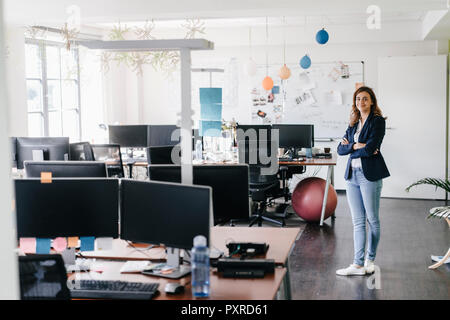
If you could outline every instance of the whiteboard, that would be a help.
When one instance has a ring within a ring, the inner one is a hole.
[[[287,64],[292,73],[289,79],[281,81],[277,73],[281,65],[269,65],[268,70],[266,66],[259,66],[257,74],[252,78],[250,96],[251,102],[252,123],[256,124],[267,123],[308,124],[314,124],[315,138],[341,138],[348,126],[353,96],[356,83],[364,83],[364,61],[347,62],[329,62],[313,63],[309,69],[303,69],[297,64]],[[262,88],[262,80],[267,74],[272,77],[275,86],[279,86],[279,93],[272,96]]]

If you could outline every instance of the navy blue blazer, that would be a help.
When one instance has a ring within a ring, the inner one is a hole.
[[[352,127],[349,126],[346,131],[344,138],[348,140],[349,144],[347,145],[339,144],[337,151],[339,155],[350,155],[347,165],[346,171],[344,176],[346,180],[350,179],[352,173],[351,160],[357,158],[361,158],[362,170],[367,180],[372,181],[376,181],[388,177],[390,175],[381,152],[381,146],[385,133],[385,119],[380,116],[374,116],[372,111],[365,122],[358,139],[360,143],[366,143],[365,147],[357,150],[353,150],[353,145],[355,144],[354,135],[358,125],[356,124]],[[379,150],[376,155],[372,154],[378,149]]]

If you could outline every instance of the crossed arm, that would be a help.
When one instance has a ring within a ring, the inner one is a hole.
[[[339,155],[345,155],[350,154],[351,159],[355,158],[368,157],[378,154],[380,146],[384,136],[385,132],[385,121],[382,117],[378,117],[374,120],[374,124],[369,134],[369,137],[366,143],[349,143],[349,136],[350,128],[348,128],[342,141],[339,145],[337,150]]]

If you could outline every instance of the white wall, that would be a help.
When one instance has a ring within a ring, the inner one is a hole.
[[[27,136],[28,129],[27,126],[28,121],[27,114],[27,97],[25,77],[25,53],[24,48],[25,44],[24,33],[24,28],[11,25],[6,27],[5,32],[6,40],[5,44],[7,47],[7,56],[5,60],[6,64],[6,78],[8,85],[7,89],[9,98],[9,130],[8,134],[11,136]]]
[[[20,297],[19,292],[18,267],[17,256],[14,250],[17,246],[15,226],[15,216],[12,207],[12,189],[10,153],[10,145],[8,139],[8,114],[7,83],[5,80],[4,47],[5,39],[3,25],[3,13],[2,2],[0,2],[0,149],[3,150],[3,155],[0,159],[0,253],[0,300],[13,299],[17,299]]]

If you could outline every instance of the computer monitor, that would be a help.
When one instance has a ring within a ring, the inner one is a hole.
[[[191,249],[193,245],[193,238],[198,235],[204,235],[209,243],[210,219],[210,211],[211,187],[185,185],[172,183],[123,179],[121,183],[121,212],[120,235],[121,239],[152,244],[163,244],[170,248]]]
[[[49,238],[76,236],[112,237],[118,238],[119,198],[119,179],[84,178],[72,179],[62,178],[52,179],[51,183],[41,183],[41,179],[15,179],[15,189],[17,228],[17,237],[26,237]]]
[[[10,146],[11,158],[11,163],[12,167],[17,167],[17,161],[16,148],[17,138],[15,137],[11,137],[9,138],[10,142]]]
[[[152,146],[147,148],[147,158],[148,164],[154,165],[155,164],[175,164],[178,160],[178,165],[180,162],[180,160],[174,159],[172,159],[172,153],[175,147],[175,152],[178,152],[178,157],[181,157],[180,146]]]
[[[118,144],[124,148],[143,148],[148,146],[148,125],[109,125],[109,144]]]
[[[279,130],[279,148],[312,148],[314,145],[314,125],[308,124],[274,124],[272,127]]]
[[[236,140],[238,141],[249,140],[259,140],[270,141],[271,139],[271,132],[272,126],[270,125],[244,125],[238,124],[236,130],[237,135],[236,136]]]
[[[52,172],[52,178],[73,177],[90,177],[107,178],[107,172],[106,165],[104,162],[88,161],[25,161],[24,164],[26,177],[31,178],[37,178],[41,177],[41,172]]]
[[[23,161],[28,160],[37,160],[33,158],[33,151],[37,150],[41,150],[43,154],[43,160],[68,160],[69,154],[69,137],[17,137],[16,143],[17,153],[17,169],[23,169]]]
[[[148,146],[172,146],[178,144],[180,141],[180,139],[176,139],[172,140],[172,133],[176,130],[180,128],[175,125],[149,125],[149,135]]]
[[[249,170],[248,165],[197,165],[193,167],[193,181],[194,185],[210,186],[212,189],[213,209],[214,225],[221,224],[233,220],[248,220],[250,215],[249,202]],[[153,181],[181,182],[181,167],[177,165],[153,165],[148,167],[148,177]]]

